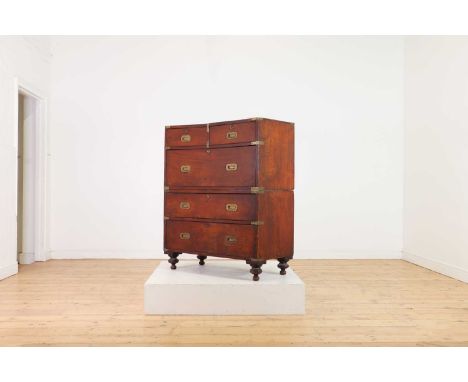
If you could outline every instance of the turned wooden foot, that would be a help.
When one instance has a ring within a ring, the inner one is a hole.
[[[289,266],[288,261],[291,259],[287,258],[284,258],[285,257],[281,258],[276,259],[279,261],[278,268],[280,268],[280,273],[281,275],[285,275],[286,274],[286,270]]]
[[[204,261],[207,257],[208,256],[198,255],[197,257],[199,260],[199,264],[201,265],[205,265],[205,261]]]
[[[250,265],[251,267],[250,273],[253,275],[253,281],[258,281],[259,279],[259,274],[263,273],[262,272],[262,268],[261,270],[262,265],[266,263],[266,261],[265,260],[255,259],[248,259],[250,260],[246,260],[246,263]]]
[[[180,261],[176,258],[181,254],[177,252],[171,252],[169,253],[168,254],[169,258],[168,261],[171,265],[171,269],[175,270],[176,268],[176,264]]]

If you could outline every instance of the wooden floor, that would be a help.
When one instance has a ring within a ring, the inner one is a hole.
[[[403,261],[396,260],[295,260],[291,264],[306,284],[307,314],[303,316],[147,316],[143,315],[143,284],[159,262],[151,260],[54,260],[20,267],[19,275],[0,281],[0,345],[164,345],[286,346],[391,345],[406,346],[415,345],[468,346],[468,285]]]

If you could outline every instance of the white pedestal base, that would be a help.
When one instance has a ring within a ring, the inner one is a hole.
[[[253,281],[250,272],[250,266],[243,261],[237,260],[218,260],[208,257],[204,266],[199,266],[198,261],[182,260],[177,264],[177,270],[171,270],[168,262],[162,261],[146,282],[144,288],[144,305],[146,314],[171,315],[183,314],[200,315],[270,315],[305,314],[305,289],[304,284],[291,268],[287,269],[287,275],[280,275],[277,261],[273,260],[262,266],[262,271],[259,281]]]

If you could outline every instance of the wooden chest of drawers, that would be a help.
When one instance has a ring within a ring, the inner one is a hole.
[[[258,281],[262,266],[268,259],[277,259],[281,274],[285,274],[289,259],[293,258],[294,190],[294,124],[263,118],[254,118],[242,120],[192,125],[166,126],[165,146],[164,252],[168,255],[172,270],[176,268],[179,253],[197,254],[201,266],[208,256],[222,257],[245,260],[250,266],[254,281]]]

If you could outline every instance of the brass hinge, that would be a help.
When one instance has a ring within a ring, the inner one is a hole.
[[[165,149],[167,150],[171,148],[170,146],[166,146]]]
[[[209,132],[209,123],[207,123],[206,130],[208,134]]]
[[[164,192],[169,191],[169,187],[168,186],[164,186],[164,191],[166,191]]]
[[[262,221],[251,221],[251,225],[257,225],[255,226],[262,225],[265,223]]]
[[[264,141],[253,141],[249,143],[252,145],[264,145]]]
[[[164,215],[164,220],[169,220],[169,217],[165,216]]]
[[[264,191],[264,187],[251,187],[250,189],[251,193],[263,193]]]
[[[165,126],[165,129],[170,129],[171,127],[172,126],[169,125]]]
[[[263,118],[259,117],[258,117],[251,118],[252,121],[263,120]]]

